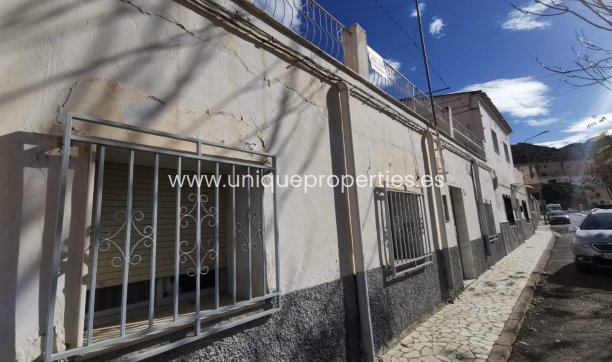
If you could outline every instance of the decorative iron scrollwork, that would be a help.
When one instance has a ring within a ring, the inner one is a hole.
[[[122,266],[127,261],[132,265],[138,265],[142,260],[142,256],[138,254],[133,253],[140,244],[147,248],[151,247],[153,243],[154,228],[149,225],[145,226],[141,231],[136,223],[144,219],[144,213],[140,211],[134,211],[132,214],[130,226],[140,237],[131,247],[127,252],[114,241],[113,239],[126,228],[128,221],[127,212],[119,210],[113,216],[115,220],[122,220],[122,225],[113,233],[110,229],[106,231],[106,236],[101,237],[98,250],[102,252],[109,252],[112,248],[117,250],[120,255],[112,258],[111,263],[113,266],[118,267]]]
[[[235,236],[237,241],[241,242],[241,247],[243,251],[253,250],[257,250],[258,245],[257,240],[262,240],[263,236],[263,232],[262,223],[258,220],[258,216],[256,212],[245,212],[243,216],[245,220],[245,224],[236,223],[235,228]],[[246,229],[243,232],[243,224]],[[249,232],[250,230],[250,239],[249,236]],[[251,229],[249,230],[249,224]]]
[[[187,268],[187,275],[192,277],[198,274],[206,275],[211,269],[205,264],[207,260],[213,260],[217,259],[216,242],[213,238],[206,240],[200,240],[200,264],[197,263],[197,251],[198,241],[193,242],[193,246],[190,247],[190,242],[186,240],[181,240],[179,244],[179,263],[184,264],[189,261],[194,266]],[[196,193],[189,193],[188,200],[194,203],[190,208],[186,206],[180,207],[180,227],[183,229],[187,228],[191,222],[197,223],[198,219],[196,207],[200,206],[200,223],[213,227],[217,226],[217,207],[213,206],[207,207],[208,197],[205,195],[200,195],[199,201]]]
[[[200,264],[197,268],[197,261],[194,255],[197,255],[197,243],[193,243],[193,247],[189,249],[189,242],[185,240],[181,240],[179,247],[179,263],[184,264],[189,260],[193,266],[187,269],[187,275],[194,277],[198,272],[202,275],[206,275],[211,269],[205,264],[206,260],[216,260],[216,244],[214,239],[210,239],[208,240],[201,240],[200,245]]]

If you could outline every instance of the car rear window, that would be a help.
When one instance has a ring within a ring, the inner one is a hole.
[[[612,213],[607,213],[603,214],[592,214],[587,217],[582,224],[581,229],[586,230],[612,230]]]
[[[553,211],[549,214],[552,216],[566,215],[565,214],[565,212],[561,211]]]

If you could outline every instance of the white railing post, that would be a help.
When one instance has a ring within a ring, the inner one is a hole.
[[[452,112],[452,108],[449,106],[447,106],[446,109],[448,117],[449,125],[449,131],[451,138],[454,138],[454,121]]]
[[[367,47],[367,39],[365,30],[358,24],[356,23],[344,29],[342,38],[344,51],[344,61],[345,65],[366,79],[369,79],[369,61]]]

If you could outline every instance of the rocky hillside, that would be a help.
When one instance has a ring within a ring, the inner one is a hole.
[[[597,139],[593,138],[583,143],[570,144],[561,148],[554,148],[522,143],[511,145],[512,154],[515,165],[524,164],[530,162],[572,161],[592,158],[595,151],[605,144],[612,144],[612,135],[601,139]]]

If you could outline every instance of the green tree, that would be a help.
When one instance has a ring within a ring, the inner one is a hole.
[[[607,134],[607,132],[604,132],[597,136],[597,140],[600,145],[594,152],[593,161],[592,174],[599,179],[606,191],[609,200],[612,200],[612,137]]]

